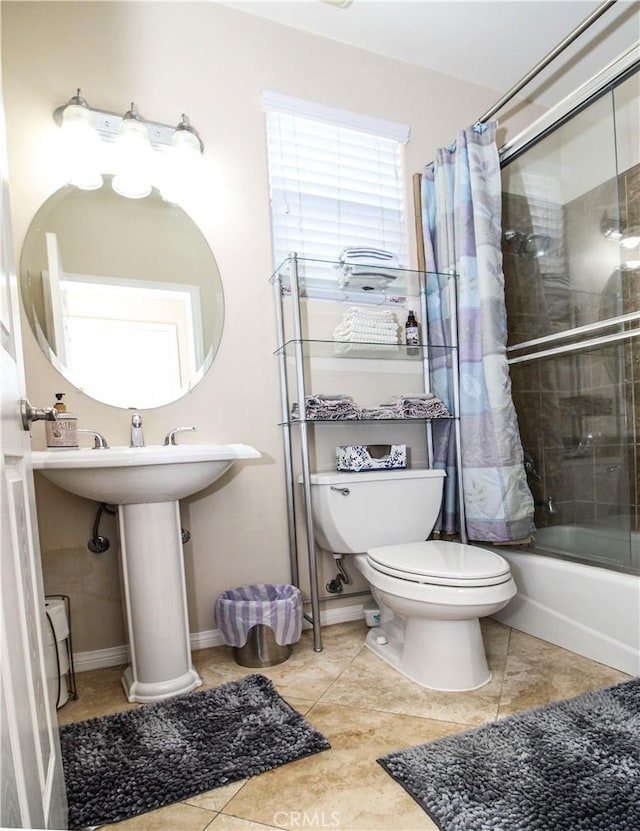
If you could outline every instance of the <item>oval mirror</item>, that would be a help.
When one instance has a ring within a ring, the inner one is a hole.
[[[164,200],[155,188],[147,198],[136,200],[122,197],[113,191],[110,176],[104,176],[104,186],[91,192],[68,185],[54,193],[38,211],[25,237],[20,268],[20,283],[25,310],[34,335],[48,359],[74,387],[101,402],[120,407],[140,409],[155,407],[177,400],[191,390],[203,378],[219,347],[223,329],[224,305],[222,284],[215,258],[201,230],[181,208]]]

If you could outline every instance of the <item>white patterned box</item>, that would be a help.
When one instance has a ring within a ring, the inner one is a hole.
[[[356,472],[366,470],[401,469],[407,467],[407,460],[406,445],[370,445],[368,446],[344,446],[336,447],[336,466],[338,471]]]

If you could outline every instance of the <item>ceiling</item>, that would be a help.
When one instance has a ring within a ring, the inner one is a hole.
[[[511,88],[600,5],[599,0],[416,0],[412,2],[380,0],[355,0],[346,8],[331,4],[340,0],[291,0],[284,2],[234,0],[223,5],[308,32],[497,90],[500,95]],[[523,91],[529,99],[550,107],[640,39],[640,3],[635,0],[618,0],[545,71]]]

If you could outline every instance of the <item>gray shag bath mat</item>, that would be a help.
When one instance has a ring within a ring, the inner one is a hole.
[[[278,695],[269,679],[258,673],[210,690],[189,693],[131,710],[67,725],[60,728],[63,764],[69,804],[69,828],[74,829],[116,822],[238,780],[250,777],[330,747],[325,737],[315,730]]]
[[[608,688],[518,714],[484,726],[409,749],[393,752],[377,760],[383,767],[409,793],[443,831],[638,831],[640,827],[640,678]]]

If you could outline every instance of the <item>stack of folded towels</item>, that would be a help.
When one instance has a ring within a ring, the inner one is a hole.
[[[409,395],[392,398],[392,405],[398,416],[405,418],[435,418],[450,417],[450,413],[442,401],[431,393]]]
[[[305,397],[306,410],[306,419],[311,420],[356,420],[361,418],[360,409],[355,404],[352,398],[346,395],[334,395],[314,394]],[[299,418],[299,408],[295,402],[292,408],[292,418]]]
[[[333,336],[336,341],[351,343],[368,343],[399,344],[399,326],[391,311],[377,309],[350,307],[335,330]]]
[[[450,413],[442,401],[431,393],[393,396],[390,401],[377,407],[367,408],[360,408],[349,395],[340,395],[315,394],[306,396],[306,420],[385,420],[432,418],[450,418]],[[298,404],[294,402],[291,412],[292,418],[296,419],[300,417]]]
[[[341,272],[338,285],[342,288],[347,287],[369,289],[382,289],[397,277],[396,269],[401,267],[395,255],[391,252],[381,249],[362,247],[344,247],[340,254]]]

